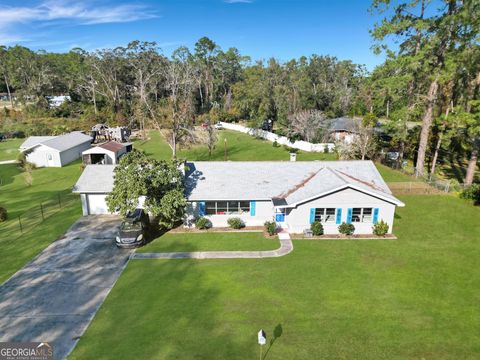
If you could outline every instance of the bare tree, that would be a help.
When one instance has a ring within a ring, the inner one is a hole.
[[[166,117],[166,127],[170,132],[170,142],[172,149],[173,158],[176,158],[177,145],[182,143],[193,142],[195,139],[195,134],[193,126],[194,111],[193,96],[193,92],[195,85],[195,81],[194,77],[195,69],[189,52],[187,48],[181,47],[174,52],[171,60],[162,69],[165,82],[165,88],[168,93],[168,103],[169,113]],[[156,127],[160,130],[161,126],[158,121],[154,121]]]
[[[157,88],[162,69],[164,65],[164,58],[160,54],[155,42],[145,42],[133,41],[127,45],[127,57],[128,63],[133,69],[134,84],[132,87],[132,91],[135,102],[135,112],[141,128],[144,140],[146,138],[145,129],[145,118],[151,118],[155,123],[158,122],[157,115],[155,111],[157,99]]]
[[[338,152],[340,159],[358,159],[365,160],[367,157],[370,158],[375,154],[376,146],[376,142],[373,125],[360,121],[355,121],[353,132],[354,132],[353,141],[350,142],[340,141],[336,143],[336,151]]]
[[[288,117],[290,130],[294,132],[301,135],[304,140],[310,142],[318,135],[320,131],[324,130],[326,127],[325,121],[326,119],[322,112],[317,110],[304,110],[293,114]]]

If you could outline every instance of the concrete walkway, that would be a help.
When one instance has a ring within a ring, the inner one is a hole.
[[[61,240],[55,241],[33,260],[0,286],[0,341],[28,342],[33,341],[53,343],[54,359],[65,359],[84,332],[125,267],[132,250],[123,250],[116,247],[114,237],[121,219],[111,216],[83,217],[74,224]]]
[[[133,253],[130,258],[133,259],[232,259],[241,258],[250,259],[269,258],[285,256],[293,250],[293,245],[289,234],[283,232],[279,234],[280,247],[276,250],[262,251],[219,251],[197,252],[181,252],[159,253]]]

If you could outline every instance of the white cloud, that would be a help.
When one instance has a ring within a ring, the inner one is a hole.
[[[0,30],[4,33],[0,39],[4,43],[19,42],[23,37],[13,30],[17,25],[22,24],[34,23],[38,25],[50,24],[56,21],[67,20],[80,25],[85,25],[111,23],[122,23],[154,18],[159,17],[152,9],[140,4],[126,4],[106,6],[95,6],[91,1],[87,2],[67,0],[48,0],[42,2],[36,6],[31,7],[19,6],[0,6]]]

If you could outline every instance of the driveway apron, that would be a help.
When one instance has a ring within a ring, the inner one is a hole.
[[[63,238],[53,243],[28,264],[0,286],[0,341],[30,342],[35,341],[53,343],[54,359],[64,359],[71,352],[79,338],[84,332],[123,270],[132,251],[119,249],[115,245],[114,236],[120,220],[113,216],[90,216],[82,218],[73,225]]]

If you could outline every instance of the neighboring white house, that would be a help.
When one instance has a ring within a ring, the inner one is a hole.
[[[58,96],[48,96],[47,99],[50,107],[53,108],[61,106],[64,102],[71,101],[71,97],[67,95],[62,95]]]
[[[117,164],[122,156],[131,151],[133,147],[131,143],[121,143],[114,141],[110,141],[105,143],[89,149],[84,151],[82,154],[83,163],[86,165],[93,164]]]
[[[346,117],[338,117],[340,118],[328,119],[328,127],[331,137],[335,141],[342,141],[347,144],[351,144],[355,140],[356,134],[356,129],[361,119],[357,119]]]
[[[39,167],[61,167],[79,158],[84,150],[90,148],[92,139],[91,137],[80,132],[71,132],[71,133],[59,136],[30,136],[20,147],[20,152],[27,152],[27,161],[32,163]]]
[[[357,234],[372,234],[372,225],[378,221],[383,220],[389,224],[389,232],[392,233],[395,206],[405,206],[401,201],[394,197],[373,163],[369,161],[311,161],[309,162],[189,162],[185,173],[186,195],[188,203],[185,225],[191,226],[195,218],[202,216],[208,217],[216,228],[226,226],[229,217],[241,217],[247,226],[262,226],[264,222],[274,220],[281,227],[292,233],[299,233],[308,228],[313,221],[321,221],[327,234],[338,234],[338,225],[343,222],[354,223]],[[88,165],[74,187],[74,192],[81,194],[84,215],[109,213],[104,198],[113,188],[113,166]]]

